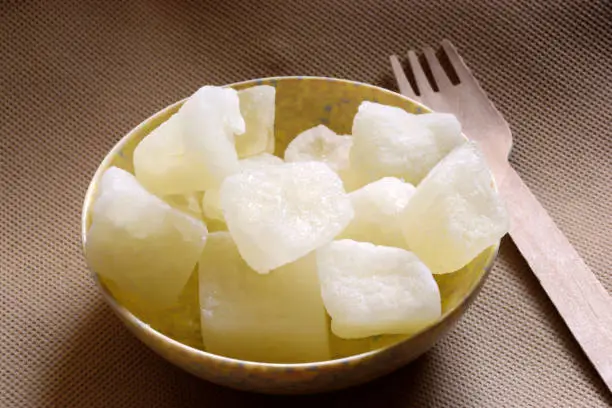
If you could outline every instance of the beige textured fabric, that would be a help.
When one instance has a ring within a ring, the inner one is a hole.
[[[82,198],[93,171],[113,143],[145,117],[207,83],[225,83],[264,76],[297,74],[341,77],[393,87],[387,55],[450,38],[512,126],[516,142],[511,161],[607,287],[612,292],[612,207],[612,6],[610,1],[461,1],[449,2],[388,0],[282,1],[70,1],[1,1],[0,7],[0,407],[156,407],[222,406],[252,403],[422,407],[493,406],[595,407],[612,405],[611,398],[510,240],[505,240],[497,264],[482,293],[456,330],[429,354],[393,375],[356,389],[331,394],[290,399],[243,394],[200,381],[161,360],[127,332],[103,302],[85,268],[79,245],[79,220]]]

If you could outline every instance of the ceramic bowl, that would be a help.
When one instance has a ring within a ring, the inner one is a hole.
[[[192,305],[167,316],[148,316],[132,307],[119,289],[92,272],[105,300],[132,333],[155,352],[170,362],[203,379],[233,388],[264,393],[285,394],[313,393],[339,389],[363,383],[388,373],[410,362],[428,350],[455,325],[470,303],[476,298],[497,254],[498,244],[486,250],[464,268],[454,273],[436,276],[442,296],[442,317],[438,322],[411,336],[383,336],[372,342],[365,348],[358,342],[333,339],[334,360],[295,364],[279,364],[243,361],[206,352],[198,341],[199,323],[197,300],[191,301]],[[350,134],[353,118],[360,103],[367,100],[400,107],[412,113],[422,113],[430,111],[425,107],[396,93],[370,85],[338,79],[311,77],[279,77],[244,82],[228,85],[236,90],[262,84],[274,85],[277,90],[276,108],[275,153],[281,155],[288,143],[303,130],[319,124],[325,124],[339,134]],[[132,171],[132,153],[139,141],[178,110],[181,105],[180,101],[151,116],[121,139],[101,163],[90,184],[84,204],[82,216],[82,239],[85,244],[93,198],[102,175],[107,168],[113,165]],[[197,282],[193,283],[192,293],[197,294]]]

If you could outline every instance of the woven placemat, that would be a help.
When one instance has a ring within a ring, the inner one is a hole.
[[[612,405],[612,399],[511,241],[505,239],[497,265],[478,300],[454,332],[414,364],[369,385],[333,394],[288,399],[239,393],[198,380],[163,361],[132,337],[104,304],[85,267],[80,250],[79,221],[81,203],[91,175],[109,148],[126,132],[158,109],[186,96],[205,83],[220,84],[264,76],[299,74],[342,77],[394,88],[387,55],[451,38],[510,124],[516,141],[511,161],[608,289],[612,292],[612,207],[612,7],[609,1],[460,1],[450,2],[389,0],[281,1],[67,1],[0,1],[0,6],[0,407],[175,407],[268,404],[447,407],[470,406],[596,407]]]

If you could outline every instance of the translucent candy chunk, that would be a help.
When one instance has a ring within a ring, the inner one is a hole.
[[[460,269],[488,247],[495,244],[508,230],[509,226],[508,216],[505,208],[494,188],[491,174],[481,153],[475,144],[470,142],[456,149],[441,161],[420,184],[402,214],[402,229],[408,246],[435,274],[448,273]]]
[[[460,132],[460,124],[453,115],[441,114],[412,115],[402,109],[370,102],[362,102],[353,122],[353,145],[350,156],[351,165],[358,168],[372,181],[387,176],[397,177],[416,185],[425,177],[431,168],[455,147],[466,142]]]
[[[435,322],[441,315],[441,300],[438,287],[429,269],[412,253],[403,249],[374,245],[370,243],[350,240],[341,240],[330,243],[316,251],[318,271],[324,305],[332,319],[331,326],[332,332],[340,338],[353,339],[385,334],[398,334],[413,333]]]
[[[86,255],[91,268],[100,275],[110,280],[123,291],[130,293],[149,308],[163,308],[175,304],[197,262],[206,241],[207,230],[202,221],[175,209],[143,188],[130,173],[112,166],[102,177],[98,195],[93,206],[92,223],[87,234]]]
[[[290,143],[285,152],[285,161],[290,162],[319,161],[325,163],[338,173],[342,180],[346,191],[353,191],[367,184],[368,180],[364,175],[357,171],[359,169],[350,166],[350,152],[354,139],[350,136],[338,135],[324,125],[320,125],[304,131],[300,134]]]
[[[162,197],[164,201],[174,208],[179,210],[197,219],[203,219],[203,214],[201,206],[201,202],[203,194],[198,192],[181,195],[170,195]]]
[[[219,189],[209,189],[204,195],[202,203],[202,207],[205,215],[208,219],[213,219],[225,222],[224,216],[220,206],[220,202]],[[283,159],[268,153],[262,153],[257,155],[246,158],[239,161],[240,170],[242,171],[252,169],[257,169],[272,165],[283,164]]]
[[[220,200],[219,189],[211,189],[206,191],[203,197],[202,206],[203,212],[207,218],[213,219],[225,222],[224,216],[220,206]]]
[[[363,187],[372,182],[369,177],[367,173],[362,171],[358,167],[350,166],[348,168],[339,172],[341,178],[346,191],[351,192]]]
[[[208,242],[199,264],[200,301],[202,325],[202,334],[207,350],[216,354],[252,361],[287,363],[319,361],[329,359],[329,350],[327,320],[321,297],[314,253],[262,276],[254,272],[242,259],[229,233],[217,232],[209,235]]]
[[[269,153],[262,153],[240,160],[239,162],[241,170],[256,169],[266,167],[272,165],[277,165],[285,163],[282,159]]]
[[[272,153],[274,148],[275,94],[276,96],[276,89],[268,85],[261,85],[242,90],[237,93],[240,101],[240,110],[244,118],[246,126],[246,130],[244,134],[236,138],[236,148],[239,157],[243,158],[265,152]]]
[[[401,248],[407,248],[399,222],[399,217],[414,192],[415,188],[410,184],[393,177],[385,177],[349,194],[355,214],[354,218],[344,231],[336,239],[351,239],[357,241],[369,242],[379,245],[391,246]]]
[[[144,138],[134,150],[134,164],[135,174],[140,183],[150,191],[160,196],[165,195],[186,194],[217,187],[225,177],[238,172],[238,159],[234,144],[234,134],[244,133],[245,124],[240,113],[237,93],[234,89],[206,86],[200,89],[187,100],[178,112]]]
[[[284,157],[286,162],[295,162],[318,161],[328,164],[334,171],[339,172],[349,167],[349,153],[353,142],[351,136],[340,136],[322,124],[301,133],[290,142],[286,149]]]
[[[466,141],[461,135],[462,128],[460,123],[454,114],[444,113],[430,113],[415,115],[412,117],[419,123],[427,128],[435,135],[437,142],[441,144],[444,151],[449,152],[456,146]]]
[[[247,170],[227,178],[221,186],[220,201],[229,230],[233,237],[243,258],[257,272],[264,273],[294,261],[320,246],[327,244],[339,233],[343,230],[353,217],[353,210],[348,196],[344,190],[340,178],[326,164],[315,162],[289,163],[251,170]]]

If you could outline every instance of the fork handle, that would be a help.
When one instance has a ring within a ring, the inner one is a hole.
[[[514,169],[508,166],[500,188],[507,204],[511,220],[510,235],[572,333],[602,378],[608,388],[612,393],[612,298],[593,273]]]

